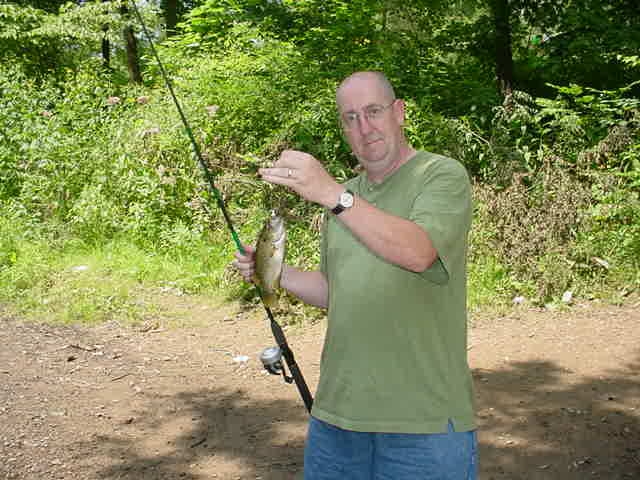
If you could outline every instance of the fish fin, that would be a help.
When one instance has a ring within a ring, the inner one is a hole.
[[[277,295],[273,292],[264,292],[263,295],[263,299],[264,303],[269,309],[273,309],[277,307],[278,305],[278,299]]]

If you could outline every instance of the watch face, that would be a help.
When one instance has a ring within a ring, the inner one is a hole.
[[[348,191],[346,191],[341,194],[340,199],[340,203],[343,207],[348,208],[349,208],[353,205],[354,201],[354,197],[352,193]]]

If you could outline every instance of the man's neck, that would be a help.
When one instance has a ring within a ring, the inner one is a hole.
[[[382,172],[373,172],[367,171],[367,177],[370,182],[378,184],[383,182],[386,178],[392,174],[399,168],[412,158],[416,154],[416,150],[411,146],[407,144],[399,151],[397,156],[397,160],[391,164],[389,168]]]

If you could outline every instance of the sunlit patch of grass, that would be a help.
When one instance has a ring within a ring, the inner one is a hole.
[[[96,323],[115,318],[119,320],[136,321],[148,313],[148,309],[136,304],[135,293],[138,282],[121,271],[116,272],[90,251],[85,252],[81,255],[57,250],[48,246],[43,242],[25,242],[21,243],[17,262],[0,271],[0,298],[11,305],[13,310],[29,318],[70,323]]]
[[[171,317],[170,306],[159,306],[158,296],[179,296],[197,293],[212,299],[216,304],[221,275],[220,263],[225,261],[227,255],[221,254],[216,247],[204,243],[190,247],[191,252],[161,253],[148,251],[125,239],[116,240],[106,245],[90,247],[79,245],[72,248],[58,248],[41,241],[28,241],[24,239],[17,244],[13,262],[0,268],[0,301],[8,305],[11,310],[27,318],[57,322],[91,324],[112,320],[135,324],[149,318]]]
[[[469,263],[468,268],[468,303],[471,310],[502,307],[506,304],[505,293],[509,286],[509,279],[507,273],[504,268],[494,257],[488,256],[480,256],[473,262]]]

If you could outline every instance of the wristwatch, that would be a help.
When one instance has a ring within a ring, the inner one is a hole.
[[[352,207],[354,203],[354,193],[347,189],[339,196],[338,203],[331,211],[333,214],[338,215],[347,209]]]

